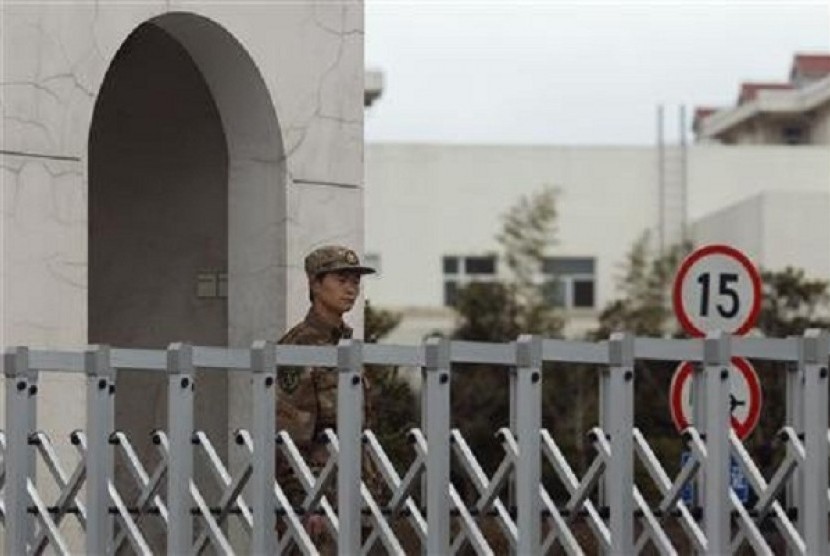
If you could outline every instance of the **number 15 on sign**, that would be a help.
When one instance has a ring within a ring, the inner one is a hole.
[[[753,327],[758,316],[761,298],[761,281],[757,269],[745,255],[733,247],[722,245],[709,245],[697,249],[683,261],[674,280],[673,293],[674,310],[683,328],[691,335],[700,337],[717,330],[736,335],[743,335]]]

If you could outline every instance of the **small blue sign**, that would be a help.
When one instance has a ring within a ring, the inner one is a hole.
[[[748,504],[750,492],[750,487],[742,468],[734,458],[730,458],[730,486],[738,498],[743,504]]]
[[[692,477],[683,487],[681,491],[680,498],[688,508],[693,507],[695,498],[694,477]],[[691,451],[686,450],[681,452],[681,470],[692,457]]]
[[[730,458],[730,486],[738,498],[744,504],[748,504],[751,490],[747,479],[742,469],[738,463],[734,458]],[[695,498],[695,492],[694,477],[682,487],[680,498],[690,509],[694,504]],[[685,466],[692,456],[691,451],[686,450],[681,453],[681,468]]]

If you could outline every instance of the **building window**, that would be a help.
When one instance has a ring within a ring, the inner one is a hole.
[[[453,256],[444,256],[443,259],[443,272],[445,275],[450,274],[457,274],[459,267],[459,257]]]
[[[543,292],[546,302],[556,307],[567,309],[593,309],[595,305],[595,259],[588,257],[548,257],[543,262],[543,271],[544,277]]]
[[[461,288],[472,282],[490,282],[495,281],[497,273],[497,259],[496,255],[472,256],[444,256],[442,261],[444,290],[444,306],[455,306],[458,300],[458,293]]]
[[[781,132],[783,144],[793,145],[804,144],[806,141],[805,129],[801,126],[784,126]]]
[[[495,275],[496,263],[496,258],[493,256],[471,256],[464,259],[466,275]]]
[[[444,304],[447,306],[455,306],[458,300],[458,282],[451,280],[445,280],[444,285]]]
[[[591,279],[574,279],[572,283],[573,296],[572,300],[574,308],[594,308],[594,281],[592,277]]]

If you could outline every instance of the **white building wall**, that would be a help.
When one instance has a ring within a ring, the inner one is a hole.
[[[720,243],[728,244],[744,252],[756,265],[763,266],[764,256],[764,215],[763,198],[760,194],[738,203],[726,207],[697,220],[692,223],[690,236],[693,242],[697,245]]]
[[[614,288],[610,279],[619,246],[629,246],[646,226],[657,225],[656,151],[636,148],[581,148],[421,145],[369,145],[366,156],[366,252],[381,254],[382,276],[366,282],[366,297],[380,305],[428,307],[442,304],[442,255],[486,254],[499,250],[495,237],[501,228],[501,216],[522,197],[549,185],[559,190],[557,245],[552,247],[552,255],[597,256],[598,271],[597,294],[600,300],[608,299]]]
[[[811,191],[830,192],[830,150],[823,146],[777,146],[773,145],[737,146],[702,145],[690,148],[688,158],[688,193],[689,221],[692,221],[764,191]]]
[[[552,246],[551,255],[596,256],[596,294],[597,310],[617,296],[616,283],[620,267],[635,240],[647,229],[656,229],[658,196],[655,147],[557,147],[396,144],[375,144],[366,146],[366,252],[381,255],[382,275],[366,281],[366,296],[377,306],[402,310],[430,326],[405,321],[397,339],[415,340],[439,319],[452,325],[452,313],[443,309],[441,256],[493,253],[498,247],[495,237],[501,226],[500,217],[523,196],[549,184],[559,189],[557,245]],[[688,222],[692,222],[766,191],[830,193],[830,151],[822,147],[753,146],[747,147],[698,146],[688,150]],[[723,222],[732,241],[753,253],[787,249],[787,243],[775,241],[763,230],[782,225],[779,220],[763,221],[758,200],[729,210]],[[821,241],[827,231],[826,220],[817,209],[808,213],[809,223],[803,225]],[[572,320],[572,332],[590,327],[597,312],[581,313]],[[778,261],[772,254],[763,260]],[[830,269],[822,275],[830,279]]]
[[[763,203],[763,234],[764,250],[762,264],[766,267],[777,270],[790,266],[804,269],[808,277],[830,280],[830,200],[830,189],[826,192],[767,192],[762,195]]]
[[[788,266],[803,269],[808,277],[830,280],[830,228],[825,224],[830,213],[830,192],[780,191],[767,191],[710,214],[694,222],[692,234],[696,244],[717,243],[727,243],[743,251],[760,268],[770,270],[782,270]]]

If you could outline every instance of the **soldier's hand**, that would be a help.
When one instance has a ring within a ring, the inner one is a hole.
[[[304,524],[306,531],[313,539],[322,536],[325,532],[325,521],[323,516],[314,514],[306,517]]]

